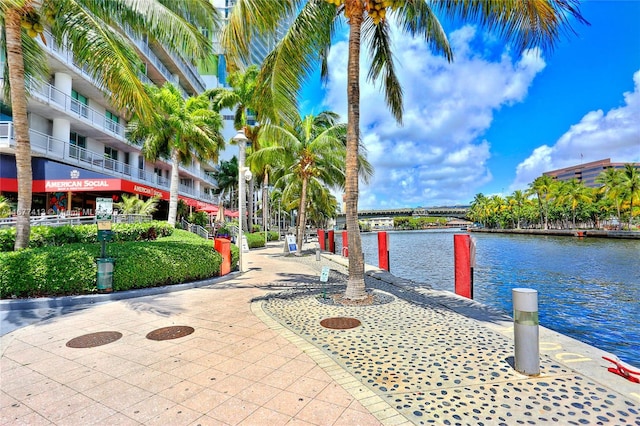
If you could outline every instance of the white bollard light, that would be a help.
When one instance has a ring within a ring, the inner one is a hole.
[[[536,290],[524,288],[514,288],[512,291],[513,304],[514,332],[515,351],[514,358],[515,369],[521,373],[532,376],[536,376],[540,374],[539,333],[538,300],[538,293]]]

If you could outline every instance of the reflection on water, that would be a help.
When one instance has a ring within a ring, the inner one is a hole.
[[[474,297],[478,301],[512,314],[511,288],[522,287],[537,289],[539,296],[540,324],[615,354],[629,363],[640,366],[640,241],[592,238],[552,237],[473,233],[477,248],[474,278]],[[428,284],[437,289],[454,291],[453,230],[438,230],[434,231],[389,231],[390,268],[394,275]],[[366,264],[378,265],[377,233],[362,233],[362,238]],[[336,250],[340,254],[341,240],[340,233],[336,233]]]

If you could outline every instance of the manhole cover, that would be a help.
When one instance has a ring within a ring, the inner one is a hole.
[[[66,343],[66,346],[72,348],[88,348],[100,346],[116,341],[122,337],[122,334],[120,332],[110,331],[106,331],[102,332],[99,332],[88,334],[74,338]]]
[[[175,339],[183,337],[193,333],[194,332],[194,328],[187,326],[171,326],[162,328],[149,332],[146,336],[147,339],[159,341]]]
[[[347,317],[334,317],[332,318],[328,318],[324,319],[320,322],[321,326],[331,329],[349,329],[357,327],[362,324],[358,319]]]

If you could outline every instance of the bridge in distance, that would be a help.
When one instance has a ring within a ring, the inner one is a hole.
[[[413,216],[411,217],[443,217],[463,219],[467,219],[470,206],[444,206],[440,207],[427,207],[405,208],[386,209],[374,210],[362,210],[358,212],[359,219],[366,219],[386,217]],[[339,213],[336,219],[336,224],[339,229],[346,223],[345,213]]]

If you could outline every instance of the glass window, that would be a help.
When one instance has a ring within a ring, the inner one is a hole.
[[[69,153],[70,157],[75,158],[87,159],[86,150],[86,137],[78,134],[75,132],[70,132],[70,142]]]
[[[72,97],[71,106],[71,110],[74,112],[79,114],[84,117],[88,117],[88,99],[74,90],[72,90],[71,99]]]

